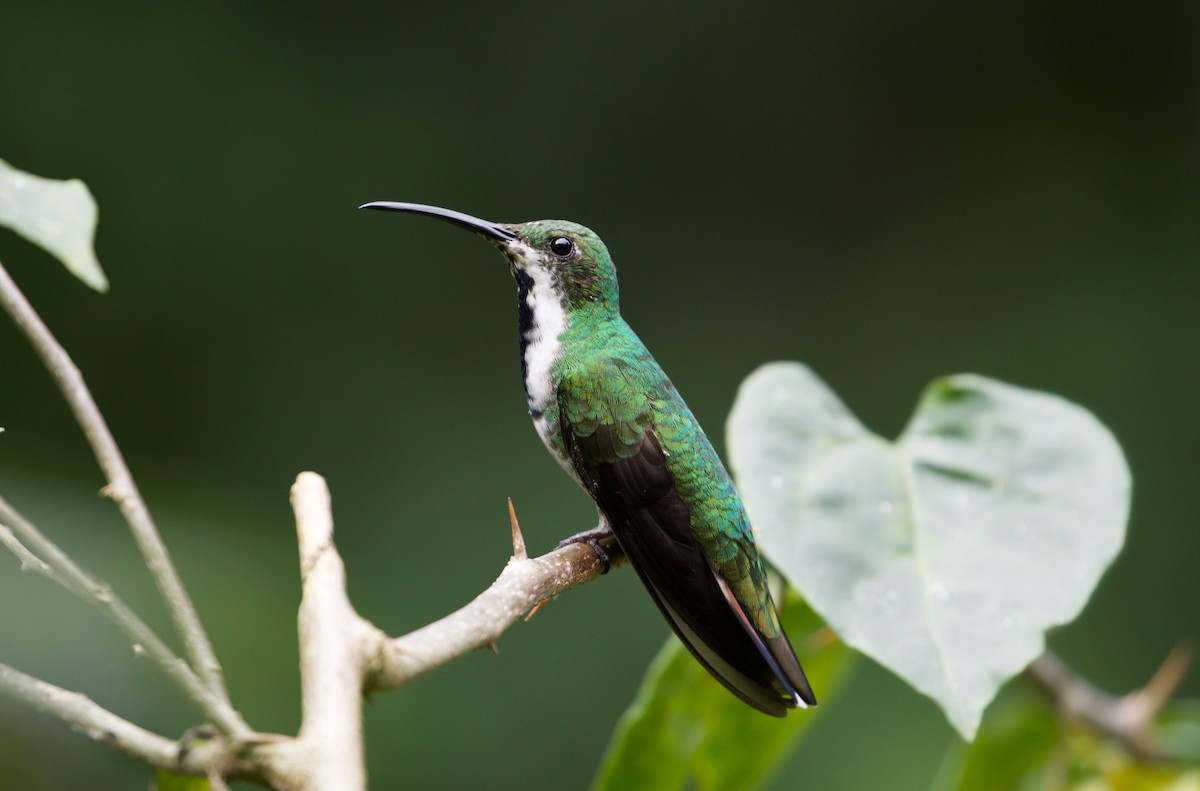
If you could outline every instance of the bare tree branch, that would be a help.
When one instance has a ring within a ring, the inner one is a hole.
[[[241,720],[228,702],[203,684],[188,664],[178,657],[146,623],[106,584],[94,578],[12,507],[4,498],[0,496],[0,540],[21,559],[23,568],[39,571],[99,610],[131,640],[138,652],[144,655],[194,703],[203,715],[228,733],[243,726]]]
[[[335,546],[329,493],[323,478],[313,473],[302,473],[291,489],[296,519],[303,595],[298,619],[302,686],[302,724],[296,738],[249,732],[174,742],[130,723],[86,698],[0,665],[0,691],[46,712],[152,766],[186,774],[206,775],[218,782],[228,778],[252,780],[282,791],[313,791],[330,788],[359,791],[366,783],[361,726],[362,695],[365,691],[394,687],[476,648],[490,645],[525,612],[562,592],[599,576],[602,569],[594,551],[586,544],[570,544],[537,558],[527,558],[516,515],[510,510],[514,554],[497,580],[471,603],[447,617],[403,637],[391,639],[355,612],[346,594],[344,566]],[[108,588],[92,578],[0,498],[0,539],[22,560],[104,609],[131,637],[172,659],[183,675],[190,672]],[[624,560],[613,538],[602,542],[613,566]],[[203,695],[208,693],[193,674],[191,682]]]
[[[0,692],[26,703],[36,709],[62,720],[90,738],[103,742],[136,759],[154,767],[190,774],[229,773],[235,765],[234,754],[225,739],[218,737],[187,746],[146,730],[112,713],[82,694],[61,688],[20,672],[7,665],[0,664]]]
[[[366,779],[361,726],[363,647],[380,639],[379,632],[358,616],[346,595],[344,566],[333,541],[333,524],[329,492],[324,479],[312,472],[300,474],[292,488],[292,504],[296,520],[303,594],[298,617],[302,706],[302,725],[296,739],[264,747],[259,756],[265,774],[274,787],[302,791],[336,788],[346,791],[360,791],[366,787]]]
[[[592,548],[582,544],[571,544],[535,559],[524,557],[524,543],[514,514],[510,509],[514,554],[496,582],[465,608],[404,637],[392,639],[356,613],[346,595],[344,566],[335,546],[329,493],[323,478],[313,472],[300,473],[291,491],[297,526],[303,594],[299,618],[303,722],[297,738],[263,742],[247,755],[242,770],[264,779],[271,787],[288,791],[312,791],[330,788],[357,791],[366,787],[361,728],[361,701],[364,691],[394,687],[471,650],[490,645],[526,611],[549,598],[600,575],[601,567]],[[604,543],[613,565],[624,560],[613,538]]]
[[[1027,667],[1026,674],[1050,699],[1065,716],[1081,721],[1097,731],[1123,744],[1137,757],[1150,760],[1162,758],[1154,741],[1153,726],[1155,718],[1182,680],[1191,661],[1191,650],[1183,646],[1176,646],[1145,687],[1122,696],[1113,695],[1097,687],[1077,673],[1053,652],[1047,651]]]
[[[4,522],[3,510],[7,504],[0,497],[0,542],[14,554],[20,562],[22,571],[35,571],[55,580],[54,569],[31,552],[22,543],[13,531]]]
[[[126,520],[171,616],[183,639],[192,666],[209,689],[220,698],[233,715],[215,723],[232,733],[247,733],[251,731],[230,704],[219,663],[194,607],[178,575],[120,451],[78,369],[0,263],[0,302],[29,341],[58,386],[86,437],[108,482],[103,491],[116,502]]]
[[[492,646],[509,627],[534,607],[572,588],[596,578],[603,573],[603,567],[591,546],[581,543],[567,544],[537,558],[524,557],[524,543],[513,514],[512,518],[514,539],[514,555],[493,584],[463,608],[437,621],[403,636],[390,639],[378,646],[364,689],[368,692],[397,686],[475,649]],[[608,537],[600,542],[614,568],[625,560],[614,537]]]

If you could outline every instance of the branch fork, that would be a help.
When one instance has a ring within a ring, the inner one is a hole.
[[[329,493],[324,478],[303,472],[292,487],[303,595],[298,617],[302,687],[302,724],[296,737],[256,733],[232,706],[215,653],[130,472],[80,372],[8,274],[0,264],[0,302],[38,354],[74,414],[107,480],[100,493],[119,506],[186,649],[186,659],[178,656],[110,587],[89,574],[14,508],[0,497],[0,542],[19,559],[22,569],[41,573],[96,607],[126,635],[137,654],[147,656],[186,696],[215,728],[202,739],[190,734],[178,742],[146,730],[101,707],[86,697],[0,664],[0,692],[61,719],[82,732],[161,770],[211,777],[220,788],[224,778],[246,779],[289,791],[336,788],[348,791],[365,788],[361,725],[362,695],[396,686],[476,648],[491,646],[512,623],[538,604],[599,575],[601,567],[590,547],[569,544],[538,558],[529,558],[510,500],[513,555],[494,584],[459,611],[405,636],[391,638],[355,612],[346,594],[344,565],[335,545]],[[614,541],[608,552],[619,555]]]

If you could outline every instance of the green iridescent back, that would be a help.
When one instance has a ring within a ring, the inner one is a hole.
[[[689,510],[691,528],[707,557],[765,636],[776,637],[780,630],[766,583],[766,577],[741,500],[725,467],[682,397],[632,329],[618,315],[598,321],[579,320],[578,316],[569,323],[562,337],[564,352],[554,366],[554,379],[559,383],[556,410],[560,410],[576,436],[590,436],[603,424],[615,428],[614,455],[626,458],[639,452],[644,432],[652,429],[667,457],[667,464],[679,493]],[[566,457],[561,437],[552,429],[556,452]],[[557,427],[561,415],[546,413],[548,426]]]

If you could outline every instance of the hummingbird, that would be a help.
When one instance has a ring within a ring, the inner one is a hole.
[[[731,478],[693,414],[653,356],[620,314],[616,270],[606,246],[592,230],[570,221],[546,220],[512,224],[492,222],[450,209],[415,203],[378,201],[359,207],[433,216],[480,235],[504,254],[516,284],[521,373],[529,412],[539,437],[559,464],[591,496],[599,513],[599,527],[565,540],[589,543],[608,567],[598,539],[611,531],[650,595],[680,640],[712,676],[742,701],[767,714],[783,718],[788,709],[816,704],[815,697],[781,624],[768,587],[767,576],[743,505]]]

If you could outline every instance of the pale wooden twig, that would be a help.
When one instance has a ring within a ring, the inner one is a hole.
[[[302,725],[296,739],[265,747],[260,753],[260,762],[272,787],[300,791],[316,791],[335,788],[345,791],[364,790],[366,781],[361,728],[361,709],[364,648],[383,639],[381,633],[355,613],[346,594],[344,565],[333,541],[333,525],[329,493],[324,479],[313,472],[300,473],[292,488],[292,505],[296,520],[303,594],[298,617],[302,706]]]
[[[558,548],[540,557],[519,559],[517,546],[512,558],[492,585],[463,608],[437,621],[403,636],[390,639],[380,646],[373,663],[374,670],[365,682],[366,691],[397,686],[475,649],[493,646],[502,634],[525,613],[545,601],[601,575],[604,569],[592,547],[582,543],[573,543]],[[626,560],[613,537],[601,541],[613,568]]]
[[[180,659],[144,621],[106,584],[91,576],[0,496],[0,540],[21,559],[23,567],[40,572],[95,607],[107,617],[131,640],[138,653],[147,657],[197,706],[201,713],[226,732],[238,732],[243,726],[240,718],[227,701],[205,686],[187,663]]]
[[[187,746],[146,730],[108,711],[83,694],[60,688],[0,663],[0,693],[22,701],[36,709],[62,720],[90,738],[103,742],[134,758],[154,767],[190,774],[224,774],[231,771],[235,764],[234,752],[223,738],[219,736]]]
[[[313,791],[330,788],[353,791],[366,788],[361,726],[362,693],[396,686],[472,650],[493,644],[522,614],[543,601],[600,575],[603,568],[591,546],[570,543],[538,558],[522,557],[520,531],[511,512],[515,552],[497,580],[471,603],[451,615],[401,638],[389,638],[354,611],[346,595],[344,566],[335,546],[329,494],[323,478],[313,473],[302,473],[291,489],[297,525],[303,595],[298,619],[302,686],[302,725],[296,738],[248,732],[176,743],[131,724],[77,693],[63,690],[0,664],[0,691],[45,711],[151,765],[187,774],[208,775],[219,788],[224,779],[246,779],[282,791]],[[33,541],[35,552],[18,543],[17,555],[31,563],[44,563],[42,539]],[[613,567],[625,560],[613,538],[600,541]],[[0,500],[0,522],[25,522],[14,512]],[[47,574],[61,573],[53,550],[48,552]],[[20,527],[23,535],[39,535],[27,522]],[[77,583],[94,584],[85,574]]]
[[[0,263],[0,302],[29,341],[59,388],[86,437],[108,482],[103,491],[116,502],[128,524],[176,627],[182,636],[191,665],[207,687],[233,711],[229,701],[220,666],[197,613],[180,579],[120,451],[78,369]],[[249,733],[250,729],[235,712],[233,722],[214,723],[233,732]]]

